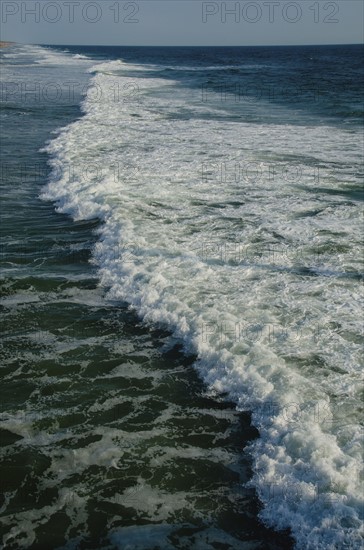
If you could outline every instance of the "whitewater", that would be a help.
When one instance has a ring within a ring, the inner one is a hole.
[[[179,81],[164,77],[155,68],[116,60],[94,65],[90,70],[92,81],[82,105],[83,117],[58,131],[46,147],[53,173],[40,198],[55,202],[58,212],[70,214],[74,220],[101,220],[92,257],[108,301],[126,302],[146,324],[166,328],[187,354],[196,354],[195,368],[212,391],[225,394],[236,403],[237,409],[250,411],[260,437],[249,445],[254,474],[251,482],[263,503],[262,520],[277,529],[291,528],[298,549],[360,548],[362,531],[361,430],[361,374],[360,365],[363,297],[361,281],[361,212],[359,203],[348,197],[358,183],[363,147],[355,128],[308,120],[283,105],[273,106],[263,99],[255,102],[250,98],[222,103],[220,94],[211,87],[208,101]],[[124,92],[116,100],[115,90]]]

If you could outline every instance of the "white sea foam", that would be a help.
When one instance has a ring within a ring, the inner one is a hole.
[[[90,64],[91,60],[86,56],[79,54],[73,55],[72,53],[65,51],[59,51],[38,46],[26,46],[24,48],[25,52],[35,57],[35,63],[39,65],[53,65],[57,66],[62,65],[77,65],[75,64],[84,65],[86,62]]]
[[[291,124],[249,124],[214,119],[212,104],[204,105],[197,96],[177,88],[169,79],[137,78],[138,92],[128,101],[116,100],[111,91],[120,86],[135,85],[135,73],[128,77],[128,65],[115,61],[94,67],[93,87],[103,91],[103,102],[93,102],[92,86],[84,103],[84,117],[61,131],[47,147],[55,173],[41,197],[57,202],[57,210],[71,214],[76,219],[100,218],[103,222],[94,254],[102,285],[108,289],[108,299],[128,301],[146,322],[164,326],[183,342],[185,349],[198,354],[197,369],[212,390],[229,393],[241,410],[250,410],[261,437],[250,445],[255,473],[252,481],[264,505],[262,518],[272,526],[292,529],[299,549],[359,548],[361,528],[360,509],[362,502],[360,438],[360,325],[363,297],[357,281],[361,242],[358,233],[360,210],[348,197],[361,161],[361,146],[353,132],[329,126],[295,126]]]

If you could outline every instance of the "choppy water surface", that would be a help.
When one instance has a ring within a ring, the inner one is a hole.
[[[4,548],[291,548],[293,539],[297,548],[359,548],[361,543],[361,386],[360,369],[362,305],[361,211],[362,138],[360,92],[360,50],[356,47],[229,49],[48,48],[15,46],[2,52],[4,124],[2,299],[4,326],[2,373],[3,539]],[[22,85],[37,82],[33,94]]]

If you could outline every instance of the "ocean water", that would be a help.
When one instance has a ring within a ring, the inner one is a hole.
[[[2,540],[3,548],[238,549],[360,549],[363,535],[362,432],[362,278],[363,58],[360,46],[273,48],[123,48],[14,46],[1,51],[2,65],[2,305],[3,311],[1,429],[2,479],[1,494]]]

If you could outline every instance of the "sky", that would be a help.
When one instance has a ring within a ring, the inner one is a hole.
[[[0,0],[1,10],[1,40],[33,44],[131,45],[196,46],[208,45],[225,46],[331,44],[364,43],[364,2],[360,0],[300,0],[292,1],[268,0],[212,1],[190,0],[100,0],[96,1],[82,0],[22,0],[18,1]]]

